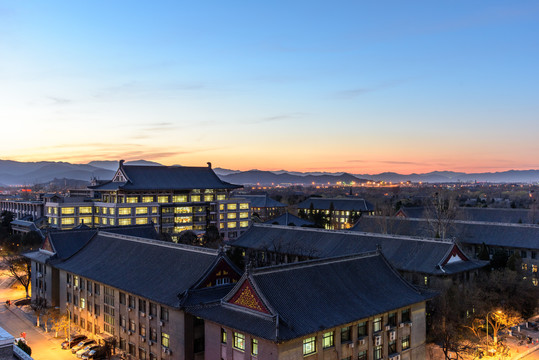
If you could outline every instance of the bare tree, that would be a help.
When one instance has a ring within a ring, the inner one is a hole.
[[[4,258],[4,261],[7,266],[10,273],[25,289],[26,293],[26,298],[30,297],[29,296],[29,288],[31,281],[31,263],[29,259],[21,255],[9,255]]]
[[[47,304],[47,300],[45,298],[41,297],[37,297],[36,299],[32,301],[30,305],[32,309],[35,313],[37,321],[36,326],[39,327],[40,325],[40,315],[45,312],[48,306]],[[45,329],[46,331],[47,327],[45,324]]]
[[[458,211],[458,204],[455,195],[449,192],[436,192],[425,209],[426,216],[430,229],[433,233],[434,237],[445,239],[450,231],[457,217]]]

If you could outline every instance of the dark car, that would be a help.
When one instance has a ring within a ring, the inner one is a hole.
[[[64,341],[61,345],[62,347],[62,349],[70,349],[75,345],[82,341],[83,340],[87,339],[87,336],[83,335],[76,335],[71,337],[71,341],[69,340]]]
[[[87,346],[87,345],[91,345],[96,343],[95,340],[90,339],[87,339],[80,341],[78,344],[72,347],[71,352],[74,354],[79,350]]]
[[[105,347],[99,347],[99,348],[91,350],[83,355],[81,359],[92,360],[105,359],[107,354],[106,355],[106,351]]]

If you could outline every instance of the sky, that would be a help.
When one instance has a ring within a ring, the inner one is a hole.
[[[356,174],[372,174],[387,171],[406,173],[448,170],[470,172],[502,171],[512,169],[539,169],[539,3],[535,1],[324,1],[308,0],[266,1],[22,1],[0,1],[0,159],[23,161],[65,161],[82,164],[94,160],[151,160],[167,165],[205,166],[209,160],[216,167],[241,170],[344,171]]]

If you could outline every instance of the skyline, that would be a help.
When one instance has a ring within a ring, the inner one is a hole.
[[[539,130],[537,94],[539,49],[535,35],[539,30],[539,6],[531,1],[506,2],[454,2],[446,4],[424,2],[373,4],[343,2],[341,6],[328,6],[321,2],[303,1],[266,4],[162,2],[155,4],[124,2],[74,3],[57,1],[42,3],[0,3],[0,99],[0,115],[4,132],[0,158],[21,161],[61,161],[84,163],[93,160],[136,160],[142,158],[166,164],[204,166],[208,160],[216,167],[241,170],[342,171],[360,174],[385,172],[416,173],[445,170],[470,172],[539,169],[537,136]]]

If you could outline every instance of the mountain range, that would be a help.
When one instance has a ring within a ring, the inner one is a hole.
[[[237,184],[258,184],[262,185],[281,184],[323,184],[340,182],[347,183],[355,182],[360,183],[368,181],[405,182],[405,181],[437,183],[458,182],[480,182],[503,183],[511,182],[518,183],[539,183],[539,170],[512,170],[500,172],[469,173],[446,171],[438,171],[420,174],[411,174],[405,175],[392,172],[386,172],[378,174],[352,174],[341,172],[336,173],[324,172],[312,172],[306,173],[282,170],[274,171],[251,170],[247,171],[214,168],[215,173],[225,181]],[[66,162],[43,161],[39,162],[20,162],[9,160],[0,160],[0,186],[25,185],[30,185],[49,182],[55,179],[68,179],[88,181],[92,178],[104,180],[111,179],[118,166],[118,161],[93,161],[86,164],[73,164]],[[159,163],[143,160],[125,162],[126,165],[142,165],[159,166]]]

